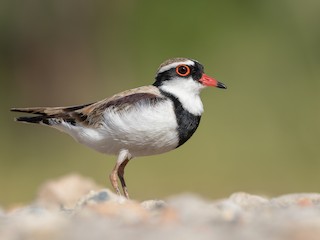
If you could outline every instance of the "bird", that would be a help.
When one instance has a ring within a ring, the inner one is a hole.
[[[116,163],[109,176],[112,186],[118,195],[122,195],[118,183],[119,178],[123,194],[129,200],[129,194],[124,177],[124,170],[129,161],[136,157],[160,154],[176,149],[185,143],[194,133],[199,125],[203,109],[203,104],[200,97],[201,90],[208,86],[226,89],[226,85],[209,76],[204,73],[204,66],[196,60],[188,58],[173,58],[167,60],[160,65],[156,73],[154,84],[127,90],[100,101],[81,105],[62,107],[43,107],[21,108],[12,108],[11,111],[32,114],[32,116],[22,116],[14,119],[19,122],[45,125],[54,128],[70,135],[78,142],[103,154],[117,156]]]

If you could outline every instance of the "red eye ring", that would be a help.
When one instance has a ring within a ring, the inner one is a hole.
[[[189,75],[190,73],[190,67],[186,65],[182,64],[180,66],[179,64],[176,68],[176,73],[180,76],[184,77]]]

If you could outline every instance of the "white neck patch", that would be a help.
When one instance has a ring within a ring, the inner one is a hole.
[[[194,66],[194,62],[190,60],[186,60],[188,61],[174,62],[172,63],[164,66],[160,68],[157,72],[157,73],[161,73],[168,70],[172,68],[174,68],[178,66],[183,64],[186,65],[190,65]]]
[[[169,93],[178,98],[184,108],[184,109],[197,116],[200,116],[203,112],[203,105],[199,95],[200,95],[200,92],[205,86],[193,80],[192,77],[186,78],[187,79],[182,79],[177,77],[168,81],[164,81],[162,85],[159,88],[164,91]]]

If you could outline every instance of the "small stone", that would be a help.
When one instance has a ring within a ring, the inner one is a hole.
[[[131,222],[131,223],[143,221],[148,217],[148,211],[144,208],[138,203],[134,201],[128,200],[121,196],[115,194],[108,189],[103,189],[97,192],[93,191],[81,198],[78,202],[74,211],[74,213],[84,214],[88,214],[92,213],[96,214],[110,218],[115,218],[120,219],[126,222]]]
[[[298,206],[299,207],[306,207],[315,206],[320,207],[320,194],[314,193],[301,193],[297,194],[289,194],[274,198],[271,201],[271,203],[279,207],[285,208]]]
[[[167,208],[167,203],[165,201],[161,200],[148,200],[143,202],[142,201],[141,206],[147,210],[152,211],[156,211],[163,210],[166,206]]]
[[[153,223],[157,223],[166,224],[176,223],[178,220],[178,215],[176,210],[171,207],[169,207],[167,203],[165,201],[161,200],[148,200],[143,202],[142,201],[141,205],[144,209],[148,210],[149,214],[151,217],[151,222],[153,219]]]
[[[76,209],[82,208],[83,207],[87,205],[94,204],[105,203],[103,202],[114,201],[120,203],[125,202],[126,200],[124,197],[116,195],[108,189],[103,189],[96,192],[97,191],[91,191],[80,199],[77,203],[76,205]]]
[[[244,212],[242,208],[238,205],[234,203],[234,202],[228,199],[224,200],[220,200],[220,201],[215,203],[214,205],[218,210],[220,212],[220,216],[223,221],[232,222],[240,221],[242,218]]]
[[[167,207],[161,211],[159,215],[159,219],[158,222],[164,224],[169,224],[178,223],[179,218],[176,210],[170,207]]]
[[[248,194],[243,192],[233,193],[229,198],[229,200],[243,209],[247,210],[252,209],[260,208],[270,202],[269,201],[269,200],[263,197],[255,195]]]
[[[61,208],[69,209],[74,207],[78,200],[84,195],[93,190],[99,189],[99,186],[92,180],[88,178],[83,177],[77,174],[72,174],[53,180],[48,181],[41,186],[38,192],[38,196],[36,202],[38,204],[50,208],[60,209]]]
[[[168,201],[168,206],[176,211],[178,220],[179,221],[184,224],[197,225],[201,225],[205,224],[214,220],[219,217],[219,212],[213,204],[208,202],[202,198],[196,195],[192,194],[184,194],[174,197],[170,198]]]
[[[103,202],[94,204],[92,203],[84,207],[83,211],[90,211],[100,215],[100,216],[104,216],[110,218],[118,219],[128,224],[128,223],[132,224],[134,223],[143,222],[147,220],[149,216],[149,214],[146,209],[143,208],[139,203],[132,201],[128,201],[121,203],[113,201],[109,201],[111,202]]]
[[[57,239],[68,225],[68,219],[63,215],[56,212],[51,211],[36,205],[31,205],[11,212],[7,215],[3,231],[0,231],[0,239],[31,239],[35,240],[39,239]]]

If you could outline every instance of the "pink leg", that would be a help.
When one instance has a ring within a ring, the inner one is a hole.
[[[129,195],[127,190],[126,185],[124,178],[124,169],[127,164],[131,158],[131,156],[128,150],[121,150],[118,156],[118,158],[116,164],[114,168],[109,176],[111,183],[113,187],[118,195],[121,195],[118,184],[117,180],[117,176],[118,176],[121,182],[122,187],[124,194],[127,199],[129,199]]]
[[[125,167],[129,161],[129,159],[127,159],[123,162],[122,162],[118,169],[118,176],[120,180],[122,186],[123,192],[126,198],[129,199],[129,196],[125,181],[124,176],[124,171]]]

